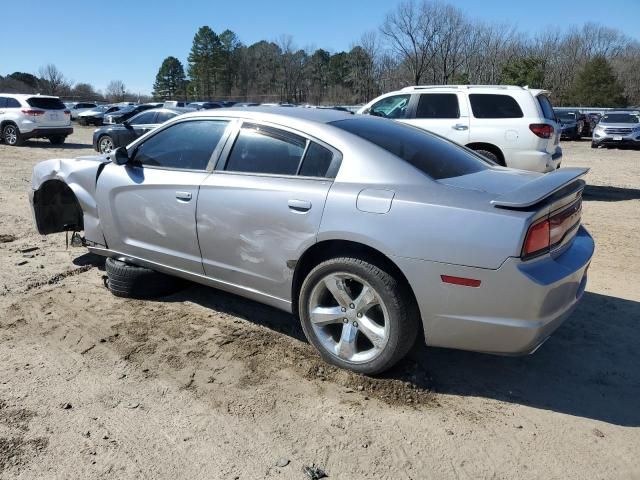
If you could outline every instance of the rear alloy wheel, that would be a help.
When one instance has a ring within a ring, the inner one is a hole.
[[[114,147],[113,139],[108,135],[104,135],[99,139],[98,144],[98,148],[100,152],[104,154],[109,153],[113,151]]]
[[[8,124],[3,128],[2,133],[2,137],[5,143],[6,144],[12,146],[18,146],[22,145],[23,141],[22,137],[17,127],[12,124]]]
[[[299,312],[304,332],[308,339],[319,351],[325,360],[343,368],[366,374],[376,374],[388,369],[404,357],[415,342],[417,331],[417,317],[407,294],[395,278],[371,263],[355,258],[338,258],[323,262],[311,271],[302,286],[299,303]]]
[[[51,144],[56,145],[60,145],[64,144],[65,140],[66,140],[66,136],[62,135],[57,135],[59,136],[54,136],[48,137]]]

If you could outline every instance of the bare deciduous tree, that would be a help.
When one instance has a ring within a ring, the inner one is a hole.
[[[60,70],[53,64],[49,64],[39,69],[39,71],[41,92],[50,95],[63,95],[67,93],[70,87],[70,84]]]
[[[105,91],[105,95],[110,102],[120,102],[124,101],[127,95],[126,87],[123,81],[119,80],[111,80],[107,86]]]

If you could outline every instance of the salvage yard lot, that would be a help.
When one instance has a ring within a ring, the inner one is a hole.
[[[32,166],[42,159],[91,154],[91,128],[76,127],[63,149],[37,140],[21,148],[0,147],[0,478],[118,478],[301,479],[303,465],[320,465],[332,479],[515,478],[640,478],[640,151],[589,149],[589,142],[563,142],[564,166],[590,167],[582,220],[597,241],[585,298],[576,312],[534,356],[511,358],[420,347],[387,375],[374,379],[340,371],[323,363],[306,341],[294,317],[233,295],[194,285],[174,295],[154,301],[126,300],[114,297],[103,286],[103,264],[80,247],[65,249],[65,235],[42,237],[35,233],[27,200]]]

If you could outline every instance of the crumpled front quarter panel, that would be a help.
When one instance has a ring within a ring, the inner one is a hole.
[[[96,180],[100,166],[109,161],[106,156],[87,156],[74,159],[54,159],[41,162],[34,167],[32,175],[32,191],[36,191],[47,181],[56,180],[64,182],[74,193],[83,211],[85,240],[104,246],[104,239],[99,223],[98,212],[95,195],[96,189]]]

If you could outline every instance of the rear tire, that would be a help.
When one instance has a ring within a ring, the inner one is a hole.
[[[21,146],[24,142],[23,136],[21,135],[19,130],[17,126],[13,124],[6,124],[2,130],[2,138],[7,145],[12,146]]]
[[[499,165],[503,165],[498,156],[494,153],[490,151],[482,149],[478,149],[474,151],[481,155]]]
[[[317,349],[324,360],[340,367],[364,374],[377,374],[389,369],[404,357],[414,345],[418,330],[418,315],[412,298],[407,292],[407,287],[381,268],[360,258],[344,257],[324,261],[314,268],[305,279],[300,290],[298,309],[303,330],[310,343]]]
[[[596,149],[598,148],[598,144],[594,142],[591,142],[591,147],[592,149]]]
[[[66,137],[67,136],[61,135],[57,135],[59,136],[54,136],[48,137],[49,140],[51,144],[56,145],[61,145],[65,143]]]
[[[111,258],[107,258],[105,265],[108,279],[107,284],[110,291],[116,296],[126,298],[130,298],[145,299],[165,296],[175,292],[183,285],[181,279],[160,273],[150,269],[130,264]]]

